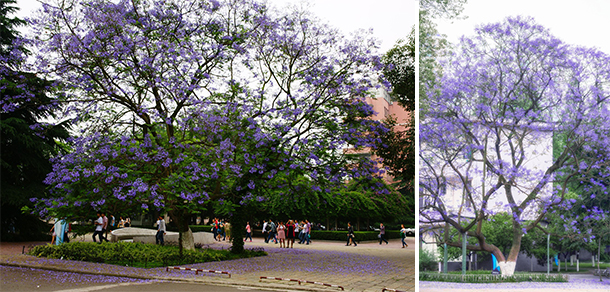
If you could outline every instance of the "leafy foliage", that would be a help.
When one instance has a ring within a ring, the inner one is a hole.
[[[549,211],[576,201],[566,197],[569,192],[568,185],[571,181],[587,179],[598,185],[605,176],[599,176],[599,169],[607,169],[609,160],[603,153],[582,158],[578,149],[606,149],[610,145],[608,87],[610,80],[610,56],[599,51],[564,44],[530,18],[514,17],[501,22],[477,27],[475,37],[463,38],[453,55],[444,62],[442,75],[437,75],[439,84],[428,91],[430,106],[426,119],[420,124],[420,139],[424,142],[421,153],[420,181],[423,197],[421,221],[429,223],[445,222],[462,234],[477,238],[477,245],[469,245],[468,249],[492,252],[500,261],[515,261],[520,250],[523,235],[533,230]],[[487,217],[502,210],[509,211],[513,233],[510,253],[505,257],[497,246],[488,242],[481,228]],[[565,138],[563,146],[557,150],[559,155],[553,155],[553,138],[558,134]],[[461,203],[451,203],[451,193],[461,198]],[[454,246],[460,246],[459,242],[450,242]],[[598,218],[600,214],[590,213]]]
[[[415,111],[415,89],[416,85],[415,74],[415,31],[414,26],[406,40],[402,39],[397,42],[383,57],[382,61],[387,65],[383,72],[388,81],[392,86],[392,96],[402,106],[408,111]]]
[[[12,18],[8,15],[17,10],[12,0],[0,0],[0,87],[0,135],[2,139],[1,146],[1,187],[2,191],[1,210],[2,215],[1,236],[4,240],[22,240],[33,239],[48,231],[46,225],[34,216],[20,213],[22,206],[32,206],[29,198],[47,195],[46,187],[43,182],[45,177],[52,169],[49,158],[59,153],[63,148],[60,143],[68,137],[68,123],[60,123],[53,125],[47,124],[41,121],[58,118],[55,114],[58,109],[56,93],[50,81],[39,78],[34,74],[23,70],[25,60],[27,56],[26,44],[15,28],[26,23],[18,18]]]
[[[557,274],[550,274],[550,275],[539,273],[535,274],[523,273],[517,273],[511,276],[497,275],[492,275],[490,271],[475,271],[473,272],[468,272],[466,276],[459,274],[451,274],[433,273],[425,272],[420,274],[419,280],[422,281],[456,282],[473,283],[501,283],[524,282],[568,282],[567,275]]]
[[[275,10],[255,1],[118,1],[95,0],[84,3],[67,1],[56,7],[44,5],[45,13],[33,21],[39,69],[65,83],[67,112],[77,118],[83,130],[71,153],[55,160],[53,172],[45,179],[53,191],[54,198],[40,201],[39,212],[49,209],[66,214],[75,205],[88,205],[95,209],[116,204],[148,210],[167,211],[180,230],[181,247],[192,249],[193,244],[188,226],[188,218],[213,203],[231,217],[231,222],[238,227],[244,225],[248,203],[259,201],[258,190],[280,185],[275,182],[279,174],[290,180],[306,174],[315,183],[311,188],[316,191],[342,183],[348,177],[372,178],[380,171],[370,159],[348,157],[340,150],[348,146],[356,148],[373,147],[377,134],[386,130],[381,123],[365,118],[374,114],[369,106],[359,97],[373,89],[383,66],[379,57],[369,51],[374,42],[366,33],[348,41],[303,11]],[[243,242],[234,242],[234,252],[243,249]]]
[[[267,254],[263,251],[254,251],[246,250],[242,253],[238,255],[233,254],[226,250],[202,249],[185,251],[181,254],[178,247],[169,245],[163,246],[149,244],[120,242],[116,243],[105,243],[99,244],[91,242],[72,242],[60,245],[49,245],[37,246],[30,250],[29,254],[39,257],[56,258],[62,258],[68,260],[73,260],[120,265],[125,265],[148,268],[161,267],[172,265],[179,265],[228,260],[247,257],[262,256]]]

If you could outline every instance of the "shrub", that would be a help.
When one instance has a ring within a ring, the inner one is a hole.
[[[452,273],[446,274],[442,273],[420,272],[419,281],[459,282],[466,283],[490,283],[513,282],[568,282],[567,275],[559,274],[551,274],[549,275],[541,273],[532,274],[530,273],[516,273],[512,276],[492,275],[490,271],[484,271],[484,274],[478,273],[470,273],[470,270],[469,273],[465,275]]]
[[[200,249],[194,250],[184,250],[182,255],[180,255],[178,246],[162,246],[149,244],[124,242],[112,243],[72,242],[57,246],[51,245],[36,246],[29,251],[29,254],[40,257],[55,258],[122,265],[148,268],[172,265],[178,265],[217,261],[267,255],[263,250],[245,250],[244,253],[236,255],[227,250]]]
[[[430,271],[435,270],[437,266],[437,262],[433,254],[429,251],[422,249],[420,249],[419,254],[419,270],[422,271]]]
[[[347,231],[331,231],[315,230],[311,230],[311,238],[314,239],[328,240],[347,241]],[[357,242],[363,241],[378,240],[378,236],[379,232],[375,231],[354,231],[355,239],[356,237]],[[386,239],[400,238],[400,232],[395,230],[390,231],[386,230]]]

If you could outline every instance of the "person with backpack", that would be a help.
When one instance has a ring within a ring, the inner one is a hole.
[[[401,224],[401,228],[400,232],[402,244],[402,248],[408,247],[408,245],[405,241],[407,232],[407,229],[403,226],[405,225]]]

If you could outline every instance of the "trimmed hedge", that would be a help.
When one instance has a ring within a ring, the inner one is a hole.
[[[72,242],[59,245],[52,245],[48,244],[34,247],[27,253],[38,257],[57,258],[69,260],[73,260],[129,266],[149,268],[158,267],[162,267],[170,265],[179,265],[244,258],[267,255],[263,250],[245,250],[243,254],[236,255],[227,250],[202,249],[190,250],[184,250],[181,256],[178,247],[167,245],[163,246],[148,244],[127,242],[109,243],[104,243],[100,244],[91,242]]]
[[[560,274],[552,274],[548,275],[543,273],[516,273],[511,276],[493,275],[492,276],[491,271],[482,271],[486,274],[479,273],[462,275],[463,274],[448,274],[433,272],[419,272],[419,281],[432,281],[449,282],[472,283],[491,283],[514,282],[568,282],[568,275]]]
[[[311,238],[314,239],[328,240],[347,241],[347,231],[331,231],[315,230],[311,230]],[[364,241],[379,240],[378,236],[379,232],[377,231],[354,231],[355,238],[357,242]],[[400,231],[392,230],[386,230],[385,238],[388,239],[400,238]]]

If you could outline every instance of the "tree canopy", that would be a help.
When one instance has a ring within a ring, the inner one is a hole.
[[[600,151],[586,157],[579,155],[580,150],[608,149],[610,139],[610,107],[608,85],[610,81],[610,56],[597,50],[564,44],[531,18],[511,17],[502,22],[479,26],[472,37],[463,37],[452,55],[442,62],[443,73],[435,87],[430,89],[429,112],[420,125],[421,152],[420,183],[423,199],[420,222],[434,224],[442,222],[479,240],[476,245],[469,245],[468,249],[492,252],[504,264],[503,273],[512,273],[520,249],[522,236],[536,227],[548,211],[575,200],[566,198],[569,181],[586,179],[598,186],[601,179],[599,170],[609,168],[609,158]],[[487,243],[480,227],[487,216],[503,209],[511,214],[513,233],[511,249],[506,258],[495,245]],[[553,149],[553,140],[560,136],[564,144],[558,149]]]
[[[0,105],[1,154],[2,224],[2,238],[8,240],[22,235],[22,241],[29,234],[38,234],[36,219],[21,213],[22,206],[32,206],[29,198],[47,195],[46,187],[43,180],[52,169],[49,158],[63,149],[60,143],[68,137],[68,124],[59,122],[55,126],[42,121],[56,118],[55,112],[59,108],[56,102],[56,92],[51,86],[51,82],[24,70],[24,63],[27,57],[26,44],[17,30],[18,26],[25,25],[24,21],[9,15],[17,10],[13,0],[0,0],[0,94],[1,98]]]
[[[211,201],[222,202],[236,227],[246,223],[241,207],[257,200],[256,189],[282,185],[273,181],[279,177],[295,178],[305,175],[312,181],[314,191],[331,190],[330,186],[342,183],[347,178],[371,178],[378,174],[376,163],[365,157],[352,158],[344,154],[343,148],[374,147],[378,134],[387,130],[381,123],[365,118],[374,113],[361,97],[374,88],[383,67],[381,59],[370,49],[376,45],[369,35],[362,34],[353,39],[345,39],[334,30],[320,23],[305,11],[295,10],[278,11],[256,1],[118,1],[94,0],[89,2],[64,1],[56,5],[44,4],[44,13],[34,20],[39,69],[65,83],[67,112],[79,122],[81,135],[76,139],[71,153],[55,159],[53,171],[46,180],[55,194],[52,199],[40,201],[41,211],[72,213],[75,206],[88,205],[96,209],[115,203],[167,211],[179,228],[181,247],[193,248],[192,236],[188,227],[188,217]],[[243,250],[243,241],[233,241],[234,252]],[[240,238],[241,228],[236,228],[234,238]],[[284,190],[290,192],[290,182]]]

